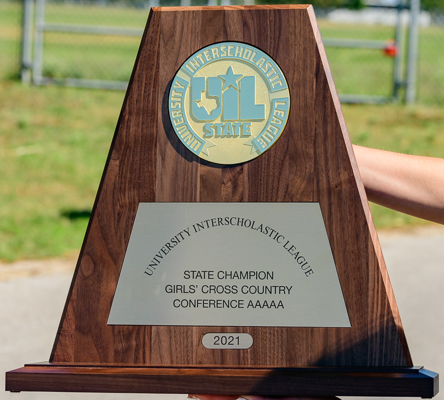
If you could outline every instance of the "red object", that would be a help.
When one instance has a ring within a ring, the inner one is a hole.
[[[395,57],[398,53],[398,49],[395,41],[388,41],[386,45],[383,50],[384,55],[390,57]]]

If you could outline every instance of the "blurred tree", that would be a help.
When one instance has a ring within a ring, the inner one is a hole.
[[[443,12],[444,10],[444,1],[442,0],[421,0],[421,9],[429,11],[436,11]]]

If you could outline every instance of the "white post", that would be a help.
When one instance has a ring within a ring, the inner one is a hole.
[[[33,83],[37,85],[41,84],[42,79],[43,63],[43,42],[44,18],[45,0],[37,0],[36,5],[36,19],[35,24],[34,47],[33,77]]]
[[[411,0],[410,17],[409,45],[408,52],[407,76],[406,95],[406,104],[414,104],[416,97],[417,71],[418,51],[418,31],[420,11],[420,0]]]
[[[29,84],[31,81],[32,55],[32,40],[33,32],[32,34],[33,16],[33,0],[23,0],[22,34],[21,64],[21,80],[23,84]]]
[[[399,97],[399,88],[404,84],[403,79],[403,73],[404,51],[404,28],[402,19],[404,8],[401,0],[398,4],[397,13],[397,17],[395,39],[396,44],[397,48],[397,52],[394,60],[393,89],[393,99],[398,101]]]

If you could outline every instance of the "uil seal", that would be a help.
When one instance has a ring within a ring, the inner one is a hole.
[[[173,79],[169,95],[169,113],[171,122],[175,132],[187,149],[203,159],[218,164],[234,164],[241,163],[254,159],[270,148],[282,133],[288,119],[290,104],[290,96],[285,76],[275,61],[268,55],[256,47],[244,43],[234,42],[221,42],[203,48],[192,55],[185,61]]]

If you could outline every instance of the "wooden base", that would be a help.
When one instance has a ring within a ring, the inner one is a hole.
[[[11,392],[26,391],[100,392],[123,393],[206,393],[231,395],[300,396],[395,396],[432,398],[438,391],[438,374],[420,367],[406,368],[266,368],[215,368],[141,367],[108,367],[64,366],[47,363],[29,365],[6,373],[6,390]]]

